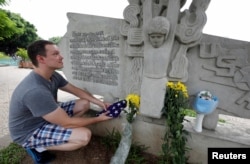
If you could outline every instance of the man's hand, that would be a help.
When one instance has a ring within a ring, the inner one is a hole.
[[[102,102],[102,105],[99,106],[106,111],[107,111],[107,109],[111,104],[110,103]]]
[[[109,111],[107,111],[103,113],[98,116],[99,119],[100,117],[101,121],[103,121],[108,120],[114,118],[106,115],[109,114]]]
[[[43,116],[44,119],[49,122],[53,124],[56,124],[63,127],[68,128],[73,128],[82,127],[96,123],[107,120],[111,119],[113,118],[105,115],[108,114],[109,111],[106,112],[102,114],[98,117],[69,117],[68,115],[62,108],[58,107],[57,109],[52,112],[49,113]]]

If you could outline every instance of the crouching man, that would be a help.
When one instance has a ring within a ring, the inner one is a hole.
[[[53,160],[55,156],[47,150],[69,151],[78,149],[88,144],[91,137],[91,131],[84,126],[111,119],[112,117],[106,116],[107,112],[97,117],[79,117],[89,110],[90,106],[90,102],[99,106],[103,109],[106,109],[110,105],[97,99],[89,93],[71,84],[58,73],[59,72],[54,71],[63,67],[63,58],[57,46],[52,42],[44,40],[38,40],[31,44],[27,49],[29,57],[33,64],[34,68],[27,77],[25,77],[15,89],[11,98],[9,114],[9,128],[12,139],[26,149],[28,153],[36,163],[46,163]],[[57,101],[57,92],[59,88],[80,98],[79,99],[67,102],[59,103]]]

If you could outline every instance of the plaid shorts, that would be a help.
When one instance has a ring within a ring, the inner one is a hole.
[[[72,129],[67,129],[65,128],[54,124],[46,123],[41,127],[34,131],[32,135],[22,146],[25,148],[36,148],[53,146],[62,144],[67,143],[70,136],[72,132]],[[73,110],[75,103],[74,99],[73,101],[71,101],[63,103],[59,103],[60,107],[65,110],[65,111],[71,118],[73,115]]]

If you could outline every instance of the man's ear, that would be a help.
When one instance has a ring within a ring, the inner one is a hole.
[[[44,63],[44,56],[38,55],[36,56],[38,63]]]

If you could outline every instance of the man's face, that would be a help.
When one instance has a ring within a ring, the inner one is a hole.
[[[151,44],[154,48],[158,48],[163,44],[165,39],[165,35],[163,34],[153,33],[155,34],[150,34],[149,36],[149,40]]]
[[[53,69],[58,69],[63,68],[63,57],[62,57],[58,48],[56,45],[46,45],[46,57],[44,57],[44,61],[47,66]]]

